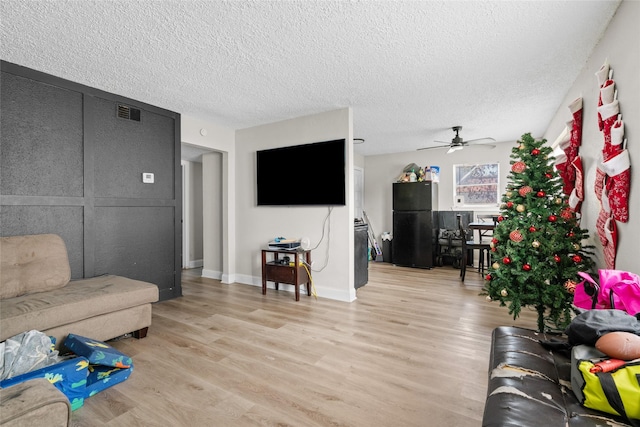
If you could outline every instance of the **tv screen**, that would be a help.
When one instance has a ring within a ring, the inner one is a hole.
[[[256,160],[257,164],[257,205],[262,206],[275,205],[279,206],[322,205],[346,205],[345,166],[345,140],[341,139],[258,151]]]

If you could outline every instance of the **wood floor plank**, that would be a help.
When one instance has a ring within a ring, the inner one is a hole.
[[[478,426],[481,420],[486,391],[491,331],[499,325],[515,325],[528,328],[536,328],[536,313],[527,311],[515,322],[503,308],[481,296],[482,276],[469,269],[464,283],[459,280],[459,271],[449,266],[427,270],[398,267],[387,263],[371,262],[368,285],[358,289],[356,302],[348,303],[302,295],[297,303],[290,292],[270,290],[263,296],[259,287],[239,284],[228,285],[199,276],[200,270],[183,271],[183,297],[153,305],[153,323],[146,338],[139,340],[127,337],[112,341],[112,345],[133,358],[134,369],[129,379],[86,400],[85,405],[71,415],[73,426],[311,426]]]

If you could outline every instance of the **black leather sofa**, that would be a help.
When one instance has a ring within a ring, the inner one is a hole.
[[[503,326],[495,329],[492,334],[492,343],[489,367],[489,376],[487,398],[485,404],[482,426],[502,427],[511,426],[525,427],[529,426],[562,427],[628,426],[624,419],[584,407],[580,405],[571,389],[571,361],[566,349],[562,350],[563,336],[546,334],[523,328]],[[547,349],[555,347],[559,350]],[[543,346],[540,341],[548,344]]]

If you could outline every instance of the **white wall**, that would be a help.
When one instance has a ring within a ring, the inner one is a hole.
[[[640,234],[640,32],[638,24],[640,20],[640,2],[625,0],[621,4],[599,43],[571,88],[550,124],[545,134],[548,141],[553,142],[562,131],[571,116],[567,107],[574,100],[579,97],[583,97],[583,126],[582,145],[579,152],[582,158],[585,178],[585,199],[582,209],[582,227],[590,231],[590,243],[596,246],[596,260],[599,268],[604,268],[601,245],[596,232],[596,221],[599,210],[599,203],[593,191],[596,172],[596,167],[603,145],[603,137],[597,126],[597,105],[599,92],[595,73],[607,59],[613,71],[613,75],[616,85],[631,160],[631,173],[632,179],[629,211],[630,219],[628,223],[617,223],[619,239],[616,268],[640,273],[638,262],[638,238]]]
[[[312,248],[321,240],[324,219],[328,213],[328,207],[269,207],[256,205],[256,163],[256,150],[345,138],[347,142],[347,206],[333,208],[330,221],[330,233],[318,248],[312,252],[313,268],[313,280],[318,296],[351,302],[355,298],[353,262],[353,173],[352,114],[350,108],[327,112],[236,131],[236,171],[233,176],[236,182],[237,256],[237,281],[261,286],[261,249],[275,237],[282,236],[289,238],[310,237]],[[282,165],[282,185],[286,188],[286,179],[304,179],[305,163],[315,159],[300,159],[300,163],[295,165]],[[292,286],[280,284],[281,289],[293,290]],[[323,271],[316,271],[327,262]]]
[[[379,240],[383,231],[392,231],[392,184],[397,181],[405,166],[411,163],[415,163],[419,166],[440,166],[440,181],[438,185],[438,210],[473,210],[477,212],[486,211],[492,213],[498,212],[498,207],[481,209],[468,207],[454,208],[453,164],[477,164],[498,162],[500,166],[500,194],[504,193],[506,181],[510,166],[510,154],[515,142],[507,143],[498,143],[494,149],[482,145],[470,146],[450,154],[446,154],[447,148],[407,152],[389,155],[369,156],[365,157],[365,194],[364,198],[365,210]],[[524,123],[522,134],[529,132]]]
[[[235,173],[235,130],[229,129],[198,119],[181,115],[181,142],[214,150],[215,153],[203,155],[202,185],[203,199],[203,276],[219,279],[226,283],[234,283],[236,269],[235,265],[236,257],[235,226],[236,222],[235,207],[235,179],[230,178],[231,174]]]
[[[185,230],[184,238],[186,243],[183,247],[183,266],[190,268],[202,267],[203,263],[203,208],[202,203],[203,199],[202,178],[202,163],[182,160],[181,162],[184,173],[183,178],[183,210],[184,214],[183,217],[184,225],[189,227]]]

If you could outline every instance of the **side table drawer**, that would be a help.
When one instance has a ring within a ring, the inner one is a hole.
[[[295,284],[294,268],[288,265],[274,264],[269,263],[265,265],[266,280],[274,282],[284,283]]]

